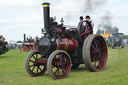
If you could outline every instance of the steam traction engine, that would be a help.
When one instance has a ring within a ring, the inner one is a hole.
[[[85,32],[81,34],[82,33],[77,32],[76,28],[65,29],[67,28],[62,25],[64,24],[57,24],[57,22],[54,22],[53,18],[50,18],[49,7],[50,4],[48,3],[43,3],[44,15],[44,28],[42,31],[44,35],[44,36],[41,37],[37,44],[37,50],[30,53],[27,58],[25,64],[27,72],[32,76],[38,76],[43,75],[46,71],[47,70],[51,77],[52,77],[55,79],[61,79],[66,77],[69,73],[72,67],[73,69],[78,68],[79,65],[81,64],[85,64],[87,68],[91,71],[95,71],[94,72],[103,70],[106,64],[107,60],[107,47],[104,39],[102,36],[93,34],[89,31],[85,31]],[[86,36],[84,40],[81,40],[83,35]]]
[[[28,36],[26,40],[26,34],[24,34],[24,42],[22,46],[20,47],[20,51],[23,52],[32,51],[36,49],[36,43],[37,39],[33,40],[35,39],[31,39],[33,38],[31,37],[28,38]]]
[[[114,49],[116,47],[120,47],[121,45],[121,48],[124,48],[124,43],[122,39],[119,35],[120,34],[116,33],[112,35],[112,48]]]

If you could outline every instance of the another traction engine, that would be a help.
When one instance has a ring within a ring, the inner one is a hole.
[[[7,41],[5,41],[5,37],[4,39],[3,35],[0,35],[0,55],[4,54],[9,51],[9,46]]]
[[[33,40],[35,39],[32,39],[32,37],[28,38],[28,36],[26,39],[26,34],[24,34],[24,42],[22,46],[20,46],[20,50],[21,52],[25,52],[32,51],[36,49],[36,45],[37,39]]]

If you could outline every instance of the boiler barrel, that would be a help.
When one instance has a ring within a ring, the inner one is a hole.
[[[68,52],[72,52],[75,51],[78,46],[78,44],[77,40],[74,40],[66,38],[64,39],[57,39],[56,42],[57,43],[56,48],[58,50],[64,50]]]
[[[38,50],[42,55],[46,55],[45,54],[53,52],[55,50],[63,50],[69,52],[74,52],[78,46],[78,44],[77,40],[65,38],[63,39],[57,39],[53,41],[52,41],[49,39],[45,37],[43,37],[39,40],[38,45]]]

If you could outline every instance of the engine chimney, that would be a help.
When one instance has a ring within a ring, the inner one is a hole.
[[[46,30],[47,32],[49,30],[50,18],[50,9],[49,11],[50,8],[49,7],[50,3],[43,3],[42,6],[43,6],[44,16],[44,27]]]
[[[24,43],[26,40],[26,34],[24,34]]]

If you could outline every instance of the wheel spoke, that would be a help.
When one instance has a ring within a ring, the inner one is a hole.
[[[29,65],[29,67],[33,67],[35,65]]]
[[[60,58],[60,62],[64,61],[63,60],[63,58],[61,54],[59,57]]]
[[[33,63],[35,62],[31,60],[30,60],[29,61]]]
[[[58,67],[58,76],[60,74],[59,69]]]
[[[104,48],[103,46],[102,48],[98,48],[101,50],[105,49]]]
[[[96,50],[94,49],[95,50],[91,51],[91,54],[96,54]]]
[[[94,41],[96,48],[98,48],[96,41],[95,43]]]
[[[62,68],[63,75],[65,73],[64,70],[64,68]]]
[[[67,64],[66,60],[64,63],[63,61],[63,65],[67,65]]]
[[[94,45],[92,43],[91,47],[94,49],[95,49]]]
[[[37,67],[37,74],[39,72],[38,65]]]
[[[59,68],[57,68],[57,70],[53,73],[56,74],[59,70]]]
[[[36,59],[34,55],[32,56],[35,60]]]
[[[102,58],[104,55],[105,54],[101,54],[100,58]]]
[[[35,67],[36,66],[33,66],[32,71],[34,71]]]
[[[38,58],[38,54],[37,53],[35,58],[37,59]]]
[[[99,59],[100,62],[102,62],[103,58],[104,55],[101,55]]]
[[[101,45],[99,39],[97,42],[98,47],[99,46]]]
[[[39,67],[41,66],[38,67],[41,72],[43,70]]]

